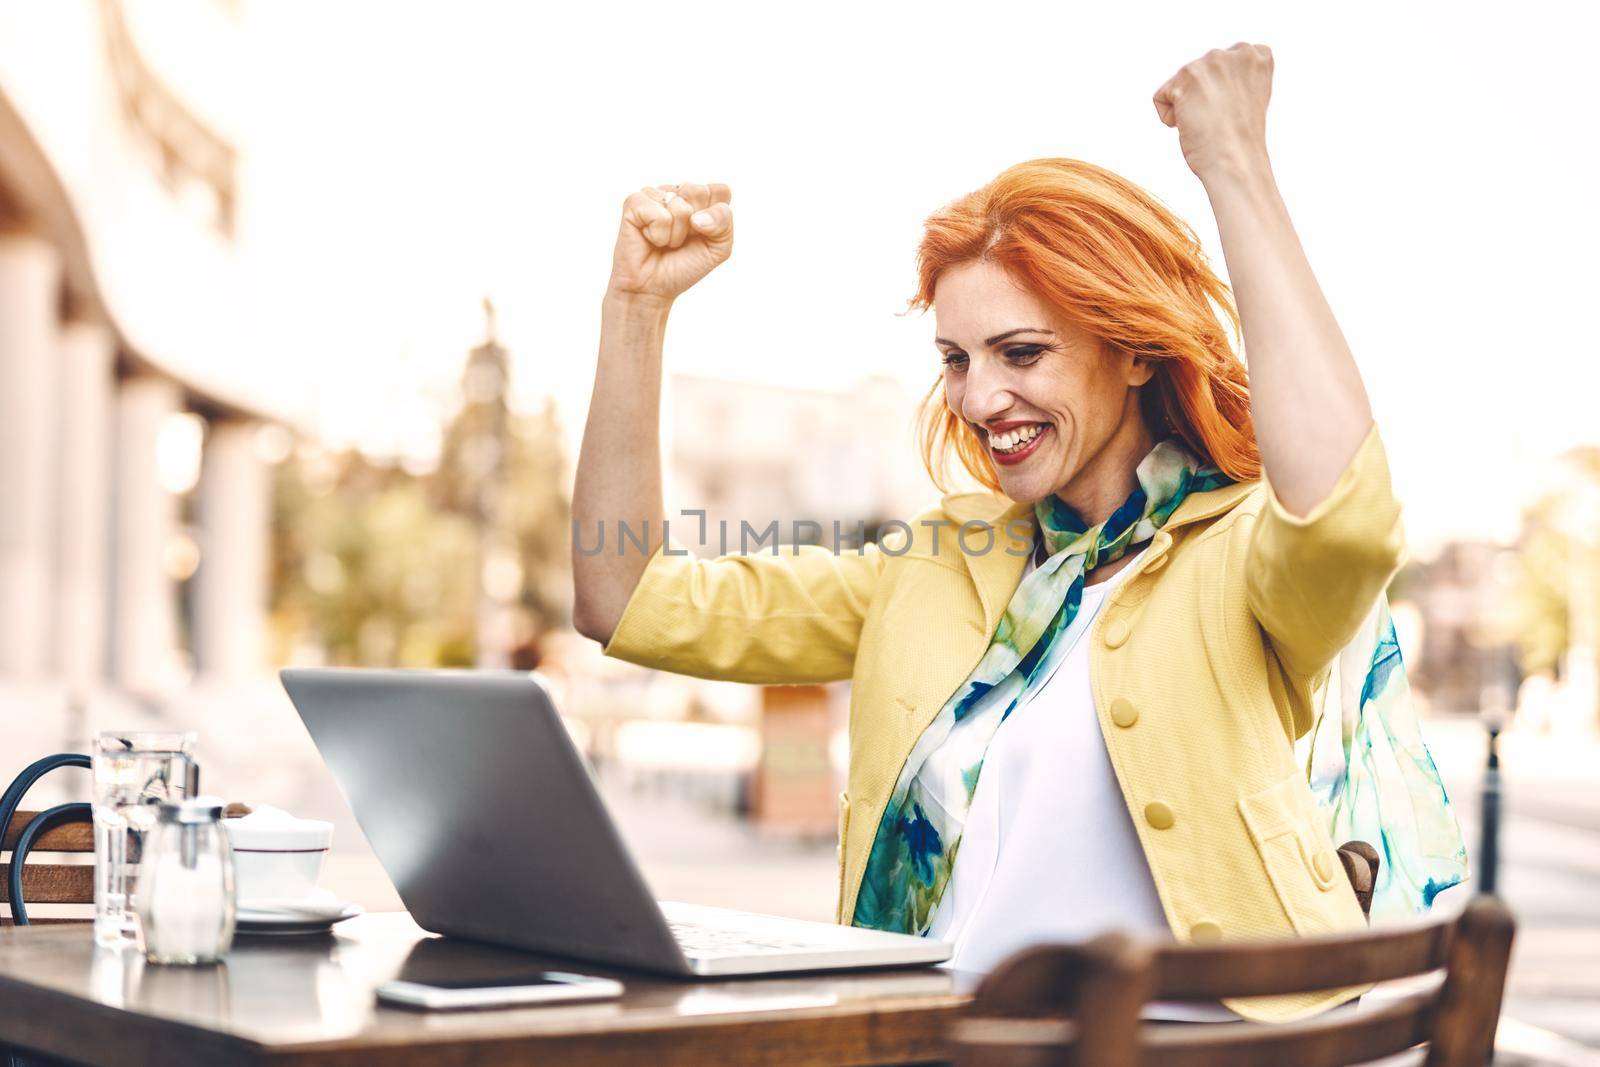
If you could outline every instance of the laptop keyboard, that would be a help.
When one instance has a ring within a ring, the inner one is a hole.
[[[756,935],[738,930],[679,921],[668,920],[669,929],[686,955],[699,957],[761,954],[775,952],[838,947],[818,939],[801,939],[769,934]]]

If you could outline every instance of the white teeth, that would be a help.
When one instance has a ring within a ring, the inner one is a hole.
[[[1042,424],[1034,424],[998,434],[991,433],[989,438],[991,447],[998,451],[1012,451],[1036,437],[1044,428]]]

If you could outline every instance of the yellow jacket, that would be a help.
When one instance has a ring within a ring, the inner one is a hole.
[[[1102,734],[1171,928],[1178,941],[1305,935],[1363,929],[1364,918],[1320,818],[1292,743],[1311,726],[1312,694],[1404,559],[1404,537],[1381,440],[1374,425],[1329,494],[1304,518],[1288,513],[1263,479],[1190,495],[1173,513],[1102,609],[1091,630],[1090,674]],[[687,675],[769,685],[851,679],[849,782],[840,804],[838,921],[851,917],[868,854],[893,785],[919,735],[982,656],[1026,564],[1026,541],[1010,538],[1031,522],[1032,506],[984,493],[948,494],[939,505],[862,551],[810,545],[706,560],[657,550],[644,572],[604,653],[630,662]],[[1325,1010],[1364,991],[1357,989],[1227,1002],[1246,1017],[1280,1022]],[[976,519],[995,528],[991,551],[980,527],[971,527],[963,550],[956,529]]]

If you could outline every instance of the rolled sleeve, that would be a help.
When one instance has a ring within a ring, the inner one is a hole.
[[[852,675],[860,633],[884,558],[876,544],[837,552],[819,545],[782,546],[778,554],[741,554],[702,559],[682,552],[680,545],[655,551],[632,594],[603,654],[644,666],[697,677],[762,684],[799,684],[841,680]]]
[[[1250,607],[1289,675],[1303,682],[1318,678],[1351,639],[1406,558],[1400,504],[1393,494],[1385,451],[1375,423],[1328,495],[1303,517],[1289,513],[1268,483],[1265,502],[1251,532],[1246,585]]]

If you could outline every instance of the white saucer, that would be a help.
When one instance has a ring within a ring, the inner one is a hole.
[[[298,899],[247,900],[238,902],[235,928],[237,933],[288,935],[327,932],[335,924],[364,913],[364,908],[358,904],[317,897]]]

